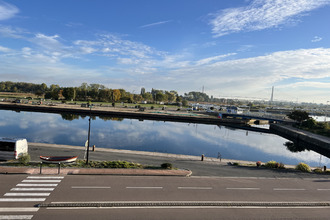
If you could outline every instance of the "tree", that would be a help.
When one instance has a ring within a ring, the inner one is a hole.
[[[117,101],[120,100],[121,96],[121,93],[119,89],[114,89],[112,92],[112,98],[115,103]]]
[[[75,99],[75,88],[71,87],[67,87],[69,88],[64,88],[62,94],[65,98],[67,100],[71,100]]]
[[[139,94],[144,95],[145,93],[145,88],[143,86],[141,89],[141,93]]]
[[[308,113],[306,111],[296,110],[292,112],[287,115],[289,118],[298,122],[301,123],[306,120],[310,118]]]

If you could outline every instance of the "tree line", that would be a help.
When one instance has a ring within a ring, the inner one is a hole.
[[[180,95],[174,90],[169,91],[163,90],[153,89],[147,92],[145,88],[141,88],[141,92],[137,94],[129,92],[124,89],[112,89],[100,84],[93,84],[83,83],[78,87],[64,87],[54,84],[48,86],[44,83],[40,84],[27,83],[23,82],[13,82],[7,81],[5,82],[0,82],[0,92],[27,93],[33,93],[39,97],[43,97],[47,99],[60,100],[87,101],[116,102],[121,102],[132,103],[144,101],[151,102],[182,103],[187,104],[184,102],[191,101],[206,102],[211,101],[210,97],[207,94],[199,92],[193,92],[185,93],[184,96]]]

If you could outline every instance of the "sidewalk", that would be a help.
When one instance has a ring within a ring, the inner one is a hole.
[[[39,174],[46,175],[122,175],[145,176],[184,176],[182,177],[190,176],[192,172],[189,170],[170,170],[154,169],[156,170],[148,169],[124,169],[94,168],[47,168],[43,167],[42,169],[38,168],[20,167],[12,167],[0,166],[0,174],[24,174],[35,175]]]

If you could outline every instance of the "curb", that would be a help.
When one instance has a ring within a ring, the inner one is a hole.
[[[159,170],[137,169],[113,169],[101,168],[97,169],[89,168],[44,168],[43,167],[41,171],[40,168],[35,168],[13,167],[8,167],[0,166],[0,174],[21,174],[38,175],[36,174],[43,175],[119,175],[142,176],[176,176],[189,177],[193,173],[189,170]]]
[[[209,201],[193,202],[189,202],[185,201],[185,202],[178,201],[170,202],[153,201],[151,202],[66,202],[46,203],[42,203],[35,206],[40,207],[84,207],[157,207],[180,206],[189,206],[193,207],[198,206],[204,206],[225,207],[330,207],[330,202],[241,202],[227,201],[229,202],[223,201]]]

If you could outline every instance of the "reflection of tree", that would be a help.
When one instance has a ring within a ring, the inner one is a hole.
[[[293,142],[289,141],[287,142],[286,143],[285,141],[284,146],[286,146],[289,151],[294,152],[301,152],[306,150],[310,150],[305,147]]]
[[[75,119],[79,119],[80,116],[75,114],[63,113],[61,113],[62,119],[65,120],[73,121]]]
[[[98,116],[99,118],[105,121],[111,120],[114,121],[122,121],[125,119],[123,118],[112,117],[106,116]]]

